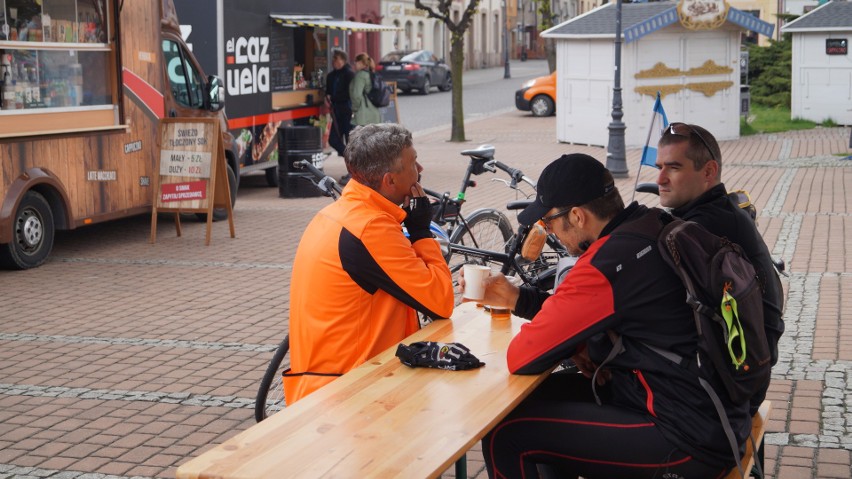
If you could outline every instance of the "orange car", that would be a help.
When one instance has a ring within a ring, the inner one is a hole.
[[[556,72],[549,75],[536,78],[528,81],[523,84],[521,89],[516,91],[515,98],[516,107],[520,110],[525,111],[531,111],[534,116],[540,117],[553,115],[555,112],[556,96]]]

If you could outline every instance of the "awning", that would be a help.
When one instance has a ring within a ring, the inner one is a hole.
[[[270,18],[284,26],[314,27],[340,30],[372,32],[379,31],[396,31],[403,29],[399,27],[341,20],[334,20],[329,17],[296,15],[286,15],[270,14]]]

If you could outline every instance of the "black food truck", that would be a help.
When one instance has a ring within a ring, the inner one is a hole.
[[[397,28],[373,24],[344,21],[344,0],[281,1],[277,0],[215,0],[215,8],[199,9],[195,0],[174,0],[181,23],[183,37],[206,72],[216,73],[223,79],[226,87],[228,127],[234,137],[241,175],[265,169],[267,182],[272,186],[278,185],[278,129],[283,126],[312,125],[319,127],[325,144],[330,127],[323,92],[325,77],[331,67],[331,55],[335,49],[346,50],[346,37],[349,31],[383,31]]]

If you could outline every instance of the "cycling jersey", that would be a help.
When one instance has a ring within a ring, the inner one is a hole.
[[[284,378],[286,404],[291,404],[384,350],[395,345],[420,327],[415,309],[437,319],[451,316],[454,300],[451,275],[436,241],[426,238],[411,243],[401,231],[401,223],[406,215],[405,211],[372,189],[350,179],[338,201],[322,209],[308,225],[299,244],[293,266],[290,295],[290,350],[291,368]]]

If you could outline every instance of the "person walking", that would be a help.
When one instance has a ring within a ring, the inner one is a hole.
[[[351,101],[352,110],[354,115],[352,124],[356,126],[379,123],[381,122],[381,117],[377,107],[366,97],[372,88],[371,75],[375,70],[375,63],[371,57],[366,53],[356,54],[354,66],[356,71],[354,78],[350,84],[349,94]]]
[[[352,108],[349,93],[350,84],[356,73],[349,64],[347,53],[341,50],[334,50],[332,61],[333,71],[328,74],[326,84],[326,100],[333,116],[331,133],[329,139],[329,145],[333,147],[340,157],[344,156],[344,152],[352,126]]]

